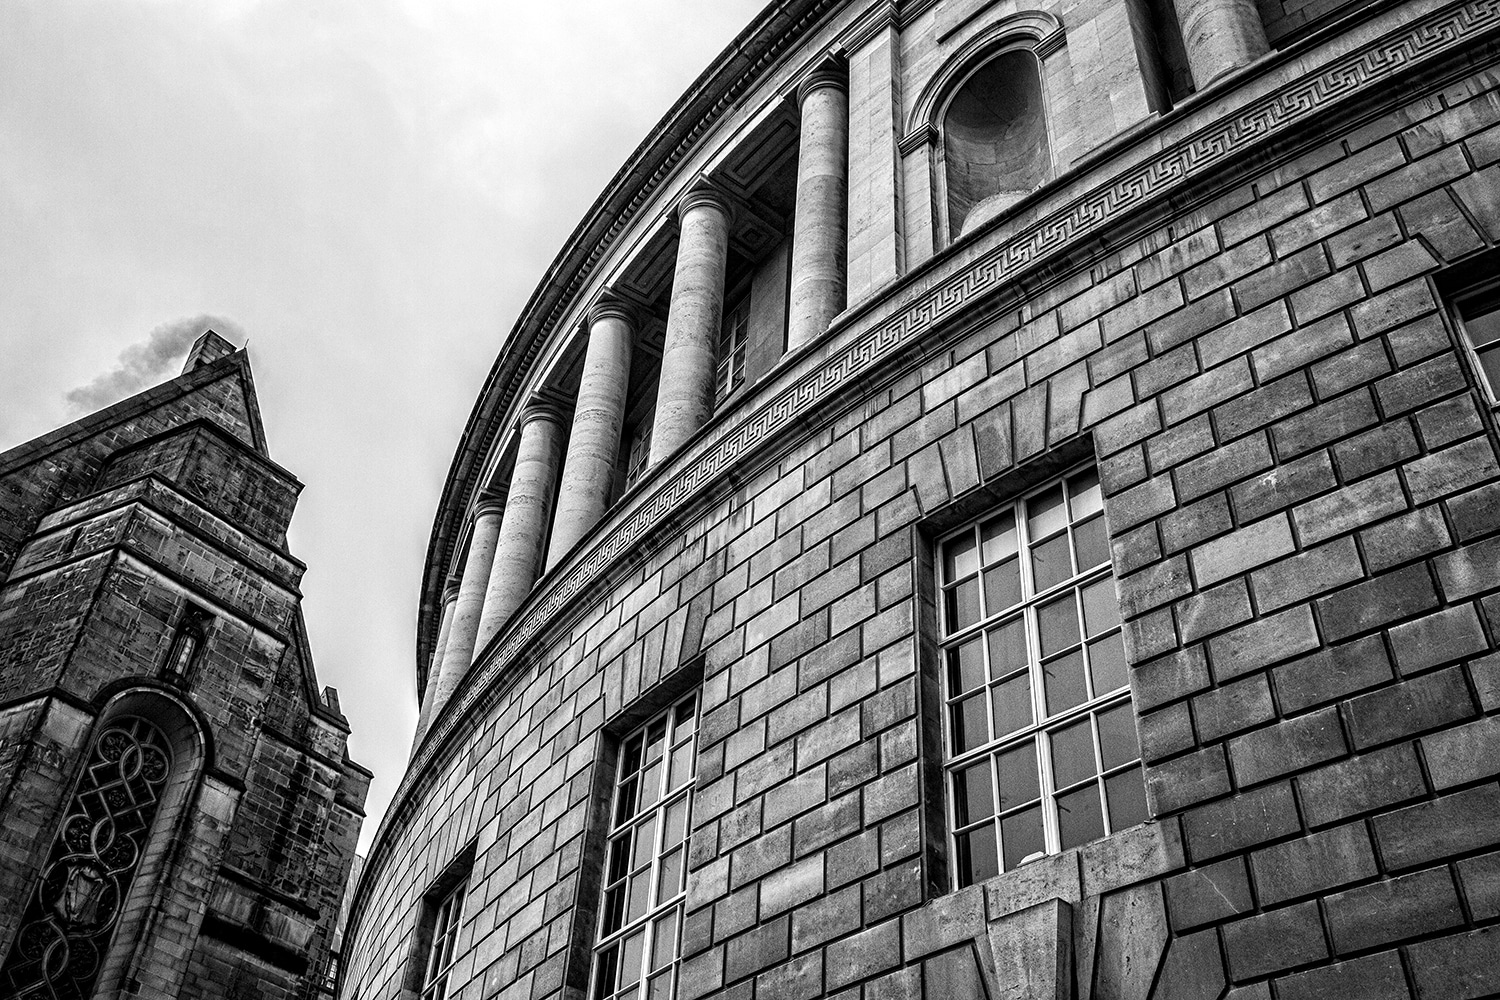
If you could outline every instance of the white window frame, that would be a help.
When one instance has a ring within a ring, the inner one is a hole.
[[[462,922],[463,906],[466,898],[467,882],[465,878],[433,906],[432,936],[425,958],[420,1000],[445,1000],[449,993],[449,977],[458,956],[457,941]]]
[[[620,755],[611,786],[608,829],[600,880],[601,903],[597,919],[588,997],[592,1000],[667,1000],[680,994],[678,971],[681,963],[682,937],[700,701],[696,688],[634,729],[620,741]],[[641,911],[631,914],[631,890],[638,882],[646,887]],[[660,756],[650,757],[651,735],[657,726],[663,727]],[[662,880],[675,872],[676,888],[663,887]],[[638,940],[640,948],[632,971],[629,955]],[[649,772],[659,764],[653,791]],[[623,871],[617,872],[617,857],[626,857]],[[620,913],[612,914],[617,899]],[[637,842],[644,835],[649,846]]]
[[[1127,673],[1122,671],[1120,684],[1103,691],[1093,691],[1091,646],[1113,645],[1119,657],[1117,669],[1125,671],[1122,634],[1106,535],[1102,533],[1102,495],[1095,484],[1093,508],[1077,516],[1064,514],[1070,552],[1077,550],[1075,529],[1097,520],[1104,546],[1103,561],[1066,575],[1037,591],[1032,552],[1059,537],[1054,528],[1034,541],[1027,515],[1028,503],[1057,487],[1096,472],[1092,462],[1080,465],[1009,503],[997,506],[937,540],[935,574],[937,582],[947,838],[955,889],[1019,866],[1041,854],[1054,854],[1063,849],[1057,799],[1087,786],[1084,779],[1057,790],[1049,746],[1052,736],[1078,722],[1124,706],[1132,739],[1136,736]],[[977,579],[980,601],[986,601],[983,570],[1003,565],[1009,554],[985,564],[980,529],[1009,513],[1013,516],[1020,581],[1020,602],[993,610],[981,602],[976,620],[953,627],[949,621],[948,593],[958,585]],[[1045,665],[1061,662],[1076,650],[1083,651],[1084,700],[1048,716],[1044,711],[1045,675],[1037,615],[1071,590],[1074,596],[1078,641],[1051,651]],[[1020,668],[994,669],[988,632],[1017,621],[1024,622],[1026,666],[1032,722],[1003,734],[995,734],[995,690],[1020,678]],[[1033,747],[1038,796],[1013,807],[1001,803],[999,756],[1029,744]],[[1040,807],[1044,848],[1006,865],[1000,825],[1002,818],[1028,812],[1035,802]],[[959,824],[958,774],[988,758],[990,817]],[[1108,780],[1141,768],[1138,744],[1131,759],[1104,764],[1098,723],[1090,724],[1103,837],[1117,831],[1104,790]],[[964,879],[960,838],[987,824],[991,825],[997,871]],[[955,745],[955,706],[977,695],[984,697],[985,738],[958,750]],[[979,684],[954,693],[951,654],[978,639],[984,674]],[[1091,633],[1084,619],[1083,592],[1103,582],[1104,589],[1094,592],[1114,599],[1114,624]],[[967,535],[975,541],[974,573],[949,573],[949,546]],[[1142,782],[1138,806],[1144,818],[1144,787]],[[1070,490],[1064,494],[1065,506],[1072,503]]]

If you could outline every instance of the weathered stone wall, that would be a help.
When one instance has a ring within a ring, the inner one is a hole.
[[[1429,277],[1500,236],[1500,76],[1485,70],[1343,127],[1328,119],[1240,168],[1242,180],[1184,196],[1129,238],[1087,245],[1018,298],[977,305],[910,351],[832,417],[805,417],[796,440],[704,511],[682,516],[628,573],[584,595],[580,612],[532,640],[511,673],[469,704],[454,736],[398,801],[368,866],[350,949],[347,996],[405,997],[423,894],[465,849],[475,849],[455,976],[465,998],[571,996],[586,983],[602,822],[593,803],[614,731],[699,682],[703,700],[682,970],[684,997],[1150,997],[1485,996],[1500,990],[1494,889],[1499,836],[1500,480],[1494,421]],[[1154,822],[955,893],[947,884],[932,624],[931,538],[1091,454],[1099,460]],[[989,250],[982,240],[915,277],[875,310],[896,313]]]

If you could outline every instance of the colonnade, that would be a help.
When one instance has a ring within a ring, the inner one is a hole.
[[[505,494],[486,494],[472,507],[469,549],[460,577],[445,593],[438,639],[429,668],[416,737],[419,742],[480,651],[500,631],[530,591],[543,567],[551,569],[594,527],[609,505],[621,441],[637,321],[629,305],[606,294],[588,312],[585,358],[570,429],[564,430],[564,415],[551,404],[535,402],[522,412],[515,465]],[[724,305],[726,268],[734,214],[731,199],[712,182],[701,178],[675,206],[679,236],[649,456],[655,466],[687,442],[713,416],[718,343]],[[849,119],[846,74],[842,67],[826,65],[810,73],[795,93],[801,113],[798,172],[789,279],[788,350],[795,350],[819,337],[846,305],[846,216]]]

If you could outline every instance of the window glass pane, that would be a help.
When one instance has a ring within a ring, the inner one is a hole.
[[[1055,787],[1061,789],[1091,777],[1097,773],[1090,721],[1086,718],[1057,730],[1051,736],[1053,778]]]
[[[988,636],[992,677],[1001,677],[1026,666],[1028,662],[1024,622],[1023,618],[1015,618],[989,630]]]
[[[944,583],[951,583],[978,570],[978,552],[975,538],[971,530],[950,540],[944,546]]]
[[[957,865],[959,884],[965,886],[994,876],[1000,873],[996,849],[993,824],[987,824],[969,832],[959,835],[957,839]]]
[[[653,806],[658,800],[660,796],[663,767],[661,762],[657,761],[649,766],[641,776],[641,800],[639,806],[640,810],[644,810]]]
[[[682,842],[686,834],[686,822],[688,810],[688,798],[680,798],[669,806],[666,813],[666,820],[664,824],[663,849],[668,849]]]
[[[1109,770],[1140,757],[1133,705],[1128,701],[1098,714],[1100,748],[1103,770]]]
[[[1078,567],[1080,572],[1108,563],[1110,559],[1110,549],[1103,516],[1099,515],[1074,527],[1074,543]]]
[[[1042,668],[1047,715],[1052,716],[1083,703],[1087,698],[1083,672],[1083,660],[1080,651],[1076,651],[1045,663]]]
[[[1102,837],[1104,833],[1102,815],[1097,784],[1089,783],[1074,791],[1057,797],[1058,819],[1060,839],[1060,849],[1065,850]]]
[[[692,743],[687,743],[680,746],[672,752],[670,767],[670,774],[669,789],[675,789],[681,787],[684,783],[692,778],[694,769],[693,764],[694,749]]]
[[[601,935],[608,935],[622,927],[624,922],[624,909],[626,894],[626,885],[622,883],[606,891],[604,903],[601,930]]]
[[[985,674],[981,641],[978,637],[948,651],[950,693],[955,695],[965,693],[982,685],[985,679]]]
[[[1097,469],[1091,468],[1072,477],[1068,482],[1068,490],[1070,494],[1070,504],[1073,520],[1078,521],[1102,510],[1102,500]]]
[[[987,758],[977,764],[957,772],[953,776],[955,819],[958,826],[962,827],[995,814],[989,760]]]
[[[1500,344],[1478,352],[1478,358],[1491,390],[1495,395],[1500,396]]]
[[[632,840],[631,836],[622,836],[611,842],[607,881],[613,883],[628,874]]]
[[[1022,596],[1021,589],[1020,564],[1018,558],[1011,558],[992,568],[986,569],[983,575],[985,590],[986,614],[993,614],[1003,611],[1020,602]]]
[[[680,847],[672,851],[663,858],[659,872],[657,891],[657,903],[673,898],[681,889],[684,853]]]
[[[1143,784],[1141,769],[1136,767],[1105,779],[1106,789],[1109,806],[1112,831],[1119,831],[1144,822],[1149,818]]]
[[[1078,643],[1080,637],[1074,593],[1070,591],[1061,598],[1040,607],[1037,613],[1037,619],[1042,657],[1046,657]]]
[[[1068,536],[1063,534],[1032,548],[1032,563],[1035,588],[1038,593],[1048,590],[1073,575]]]
[[[696,712],[696,698],[689,698],[679,704],[675,710],[676,714],[674,728],[676,738],[680,739],[689,734],[695,728]]]
[[[625,939],[622,948],[622,956],[620,980],[621,985],[630,985],[638,982],[641,976],[641,964],[643,955],[644,935],[643,931],[638,931]]]
[[[636,827],[632,861],[632,867],[637,868],[649,862],[654,855],[656,822],[654,817]]]
[[[1474,315],[1464,314],[1464,327],[1472,344],[1476,347],[1500,341],[1500,309],[1486,312],[1478,312]]]
[[[1020,673],[993,688],[994,712],[996,727],[996,737],[1002,737],[1031,725],[1035,721],[1031,696],[1031,681],[1029,673]]]
[[[1040,791],[1035,745],[1029,738],[1025,744],[998,755],[1001,805],[1002,812],[1038,798]]]
[[[1018,542],[1013,512],[1008,511],[984,523],[981,529],[982,560],[985,565],[990,565],[1017,552]]]
[[[675,957],[677,939],[676,932],[677,914],[674,909],[655,921],[653,928],[653,938],[651,971],[658,971]]]
[[[614,992],[617,976],[619,950],[617,945],[613,945],[599,952],[596,962],[597,971],[595,985],[594,996],[595,1000],[603,1000]]]
[[[1113,577],[1106,577],[1081,589],[1086,634],[1091,637],[1096,636],[1117,626],[1120,622]]]
[[[985,695],[981,693],[951,706],[954,754],[960,754],[986,743],[989,738]]]
[[[649,906],[649,900],[651,885],[650,871],[647,869],[630,879],[629,888],[628,905],[625,923],[631,923],[638,919],[646,913]]]
[[[1058,485],[1032,498],[1027,504],[1029,534],[1033,544],[1063,527],[1068,519],[1063,503],[1062,487]]]
[[[1121,633],[1116,633],[1089,645],[1089,654],[1095,695],[1103,695],[1127,686],[1128,680],[1128,672]]]
[[[672,990],[674,974],[669,970],[656,976],[651,980],[649,989],[648,1000],[669,1000],[672,996]]]
[[[980,616],[979,597],[979,581],[977,577],[958,584],[946,593],[946,619],[949,633],[959,631],[978,621]]]
[[[666,720],[662,719],[652,724],[647,733],[644,760],[648,762],[654,761],[660,758],[663,752],[666,732]]]
[[[1014,868],[1030,855],[1045,852],[1045,840],[1040,806],[1035,806],[1004,818],[1001,822],[1005,868],[1009,870]]]

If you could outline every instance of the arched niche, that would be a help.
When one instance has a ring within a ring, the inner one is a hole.
[[[974,229],[1044,184],[1051,176],[1051,159],[1039,60],[1029,48],[1011,48],[982,63],[956,88],[946,105],[939,125],[942,137],[948,231],[954,239]]]

